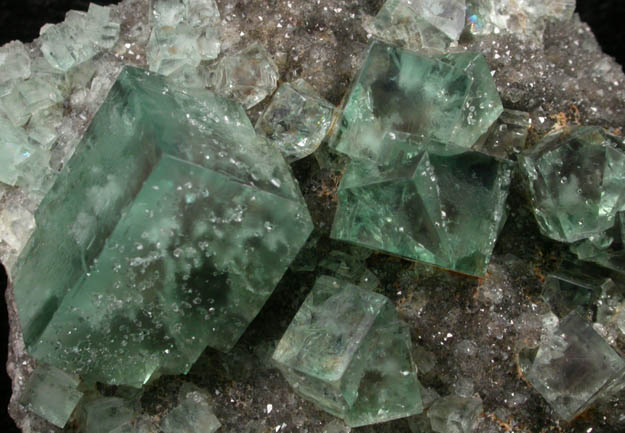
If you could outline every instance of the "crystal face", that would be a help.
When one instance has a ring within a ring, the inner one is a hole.
[[[412,49],[427,48],[439,50],[443,50],[448,47],[451,42],[457,41],[465,25],[465,19],[466,9],[465,0],[447,0],[443,1],[437,0],[387,0],[375,18],[368,31],[377,38]]]
[[[582,127],[573,130],[547,136],[530,151],[520,157],[521,167],[528,181],[535,216],[542,233],[546,236],[559,241],[570,243],[591,238],[615,226],[617,212],[625,210],[625,148],[621,140],[606,133],[601,127]]]
[[[436,400],[429,409],[427,415],[430,421],[433,432],[446,433],[470,433],[474,431],[477,425],[479,415],[482,413],[482,401],[478,398],[467,398],[455,396],[448,396]]]
[[[526,376],[532,385],[545,399],[562,419],[570,420],[586,409],[598,398],[622,388],[625,383],[625,360],[585,321],[574,311],[564,319],[555,331],[541,344],[535,359]]]
[[[354,160],[348,167],[339,187],[338,196],[339,203],[330,237],[366,247],[425,262],[466,274],[481,276],[485,274],[498,234],[505,220],[505,204],[511,177],[511,163],[460,147],[433,142],[428,144],[412,142],[402,145],[411,151],[397,158],[396,162],[380,166],[364,160]],[[393,140],[385,147],[399,149],[403,140]]]
[[[71,416],[83,395],[78,389],[79,379],[56,368],[45,365],[40,365],[35,370],[29,379],[25,389],[20,399],[20,403],[36,414],[58,427],[63,428]]]
[[[185,384],[180,391],[178,405],[165,416],[161,424],[161,430],[165,433],[212,433],[216,431],[220,428],[221,424],[211,409],[209,397],[201,390],[187,384]]]
[[[283,83],[273,96],[270,104],[255,124],[257,133],[266,136],[268,140],[277,146],[289,162],[303,158],[313,153],[319,146],[330,128],[334,111],[334,106],[322,99],[314,89],[304,81],[300,79],[292,83]]]
[[[348,425],[354,427],[381,422],[417,414],[422,411],[418,381],[410,350],[410,337],[407,326],[401,321],[389,300],[380,294],[361,289],[349,283],[322,275],[317,281],[276,348],[273,358],[286,379],[298,394],[330,413],[345,420]]]
[[[222,58],[219,62],[210,80],[211,85],[217,93],[236,100],[249,109],[254,106],[273,93],[276,88],[279,75],[277,67],[264,47],[257,42],[240,51]]]
[[[93,400],[86,403],[83,409],[85,414],[85,433],[110,433],[120,431],[130,424],[135,416],[135,412],[128,406],[128,402],[121,398],[115,397],[106,397]]]
[[[233,346],[267,299],[312,230],[312,222],[296,183],[279,152],[257,136],[241,106],[206,91],[194,91],[192,96],[174,86],[158,75],[133,68],[125,68],[92,122],[81,143],[38,210],[35,220],[47,222],[36,230],[17,263],[14,280],[15,295],[28,352],[38,359],[82,376],[87,381],[140,386],[156,373],[185,373],[207,345],[224,351]]]
[[[446,143],[450,142],[470,148],[488,129],[503,111],[500,98],[485,60],[481,54],[449,54],[440,58],[432,58],[376,41],[370,47],[364,63],[347,100],[334,142],[335,149],[354,158],[366,158],[383,163],[387,151],[382,138],[389,133],[413,134],[423,140],[434,140]]]

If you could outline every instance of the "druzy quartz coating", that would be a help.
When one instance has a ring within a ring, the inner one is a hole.
[[[348,425],[354,427],[383,422],[422,413],[420,388],[410,349],[410,333],[387,298],[374,292],[362,289],[347,282],[326,276],[320,276],[276,348],[273,358],[281,372],[297,393],[326,411],[345,420]]]
[[[310,218],[299,189],[279,151],[258,138],[241,106],[207,91],[193,91],[193,96],[170,84],[163,76],[132,68],[125,68],[92,122],[76,152],[44,200],[35,217],[47,223],[36,230],[18,262],[14,276],[15,295],[27,348],[35,358],[81,376],[87,381],[140,386],[156,373],[185,373],[207,346],[228,351],[259,311],[312,229]]]

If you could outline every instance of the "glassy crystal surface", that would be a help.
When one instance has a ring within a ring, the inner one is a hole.
[[[22,395],[20,399],[20,403],[25,406],[28,410],[40,416],[58,427],[63,428],[71,416],[82,397],[83,393],[77,389],[80,382],[78,377],[68,374],[63,371],[48,365],[39,365],[33,372],[27,383]]]
[[[45,25],[41,30],[41,51],[48,62],[54,67],[63,71],[67,71],[73,67],[90,59],[103,50],[112,48],[119,38],[120,24],[110,18],[110,8],[91,3],[87,13],[71,10],[67,14],[64,22],[54,25]]]
[[[80,375],[87,381],[140,386],[156,373],[186,373],[207,345],[224,351],[232,347],[263,305],[313,228],[304,201],[285,161],[276,149],[259,138],[241,106],[207,91],[193,90],[193,96],[171,84],[162,76],[132,68],[125,67],[63,172],[43,201],[34,218],[46,224],[37,228],[17,263],[14,280],[15,294],[25,341],[30,353],[36,358]]]
[[[224,56],[219,62],[211,79],[211,85],[218,93],[238,101],[247,108],[251,108],[273,93],[276,88],[279,75],[277,68],[266,49],[258,42],[253,44],[236,53]]]
[[[506,158],[511,159],[515,157],[524,149],[531,124],[529,113],[515,110],[505,109],[501,115],[493,125],[487,136],[484,140],[478,141],[473,147],[473,149],[500,158]]]
[[[535,359],[526,376],[532,385],[545,399],[562,419],[570,420],[589,407],[598,398],[621,388],[625,383],[625,360],[583,319],[574,312],[561,321],[557,329],[542,342]]]
[[[114,397],[102,397],[90,401],[84,405],[85,433],[110,433],[119,431],[121,429],[129,427],[136,415],[134,410],[128,407],[128,402],[122,398]]]
[[[161,423],[161,430],[165,433],[213,433],[222,425],[212,411],[208,395],[201,390],[187,384],[185,384],[180,391],[178,405],[165,416]]]
[[[273,96],[269,105],[256,123],[256,133],[266,136],[270,142],[277,146],[289,162],[303,158],[313,153],[319,146],[330,128],[334,111],[334,106],[320,97],[314,89],[303,80],[299,79],[292,83],[283,83]]]
[[[26,79],[30,77],[31,73],[31,60],[27,51],[23,43],[19,41],[13,41],[1,46],[0,47],[0,92],[1,94],[5,82],[18,79]]]
[[[548,135],[529,152],[521,156],[520,160],[522,169],[529,182],[529,190],[532,198],[533,210],[541,232],[546,236],[559,241],[571,243],[599,235],[615,225],[617,212],[625,210],[625,149],[621,140],[598,127],[581,127],[574,130]]]
[[[442,142],[456,142],[460,146],[470,147],[483,135],[502,112],[501,101],[486,62],[481,54],[450,54],[442,58],[431,58],[377,41],[372,43],[362,68],[347,100],[334,142],[336,149],[355,158],[366,158],[382,162],[387,151],[383,138],[387,133],[398,133],[413,134],[423,140],[434,140]]]
[[[44,169],[47,165],[46,158],[43,153],[31,145],[26,134],[23,129],[16,127],[7,119],[0,115],[0,165],[2,169],[0,172],[0,182],[10,185],[17,185],[23,177],[26,171],[25,166],[30,165]]]
[[[151,19],[153,28],[146,51],[147,59],[151,70],[169,76],[187,65],[195,69],[204,60],[211,60],[217,58],[221,49],[221,43],[218,28],[220,16],[215,0],[202,1],[198,0],[151,0]]]
[[[451,42],[457,41],[465,25],[466,4],[464,0],[387,0],[367,30],[375,37],[410,49],[429,48],[439,50],[443,50],[448,47]]]
[[[470,398],[454,396],[446,396],[435,401],[429,409],[427,415],[430,420],[432,430],[439,433],[470,433],[474,431],[477,426],[478,418],[482,411],[482,401],[478,398]]]
[[[403,147],[410,150],[390,164],[379,165],[363,160],[354,160],[348,167],[338,190],[338,206],[331,233],[332,238],[354,243],[358,245],[425,262],[466,274],[481,276],[485,274],[497,236],[505,220],[505,206],[511,175],[511,163],[461,147],[432,142],[428,144],[410,142]],[[404,140],[400,139],[388,144],[387,148],[400,149]]]
[[[362,289],[349,283],[323,275],[318,280],[276,348],[273,358],[284,376],[298,394],[330,413],[344,420],[351,427],[372,424],[417,414],[422,411],[416,368],[412,360],[410,350],[410,337],[407,326],[401,321],[389,300],[382,295]]]
[[[375,289],[380,283],[377,277],[365,265],[364,258],[360,258],[353,254],[340,251],[332,251],[320,261],[318,267],[325,274],[329,274],[365,289]]]

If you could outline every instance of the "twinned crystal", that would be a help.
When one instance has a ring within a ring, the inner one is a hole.
[[[37,359],[82,376],[85,381],[140,386],[156,374],[186,372],[208,345],[225,351],[232,347],[259,311],[313,228],[299,189],[279,151],[257,136],[242,107],[207,91],[194,91],[192,96],[169,83],[164,77],[134,68],[124,68],[79,145],[38,210],[34,218],[41,222],[20,258],[12,276],[25,343],[30,353]]]
[[[391,302],[384,296],[327,276],[321,276],[317,281],[276,348],[273,358],[286,379],[297,393],[326,411],[344,420],[351,427],[373,424],[418,414],[422,411],[420,389],[411,355],[410,334],[407,327],[399,318]]]
[[[625,360],[584,320],[574,311],[561,321],[557,329],[542,342],[534,360],[526,375],[531,384],[545,399],[560,417],[569,421],[588,408],[597,399],[608,395],[625,387]]]
[[[77,406],[83,395],[78,389],[80,381],[76,376],[68,374],[58,369],[48,365],[39,365],[34,371],[29,379],[19,402],[29,410],[57,426],[63,428],[66,424]]]
[[[391,133],[412,134],[424,141],[434,140],[470,148],[485,134],[503,111],[500,98],[486,62],[482,55],[472,53],[450,54],[437,58],[432,58],[376,41],[369,48],[365,61],[348,97],[334,142],[335,149],[354,158],[365,158],[382,162],[388,159],[388,143],[383,140],[385,135]]]
[[[621,139],[609,134],[599,127],[583,127],[548,135],[531,150],[520,157],[521,167],[528,181],[535,216],[541,231],[545,236],[563,242],[571,243],[599,237],[616,224],[617,213],[625,210],[625,147]]]
[[[485,274],[498,234],[505,220],[505,204],[511,177],[512,163],[461,147],[434,142],[423,143],[402,138],[392,140],[388,137],[381,144],[388,149],[408,149],[389,164],[380,165],[364,160],[355,160],[350,163],[341,182],[338,192],[338,207],[333,224],[331,236],[335,239],[346,241],[362,246],[425,262],[466,274],[481,276]]]
[[[319,146],[326,135],[331,125],[334,111],[334,106],[325,100],[307,83],[300,78],[292,83],[283,83],[273,96],[269,105],[256,123],[256,133],[266,136],[270,142],[277,146],[289,163],[312,154]]]

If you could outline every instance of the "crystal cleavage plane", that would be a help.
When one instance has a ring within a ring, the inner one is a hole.
[[[38,226],[17,263],[12,280],[26,347],[34,358],[81,376],[85,381],[140,386],[157,375],[185,373],[207,346],[226,351],[233,346],[263,305],[312,230],[311,219],[298,187],[279,151],[259,138],[241,106],[207,91],[184,92],[156,73],[125,67],[73,155],[35,215]]]

